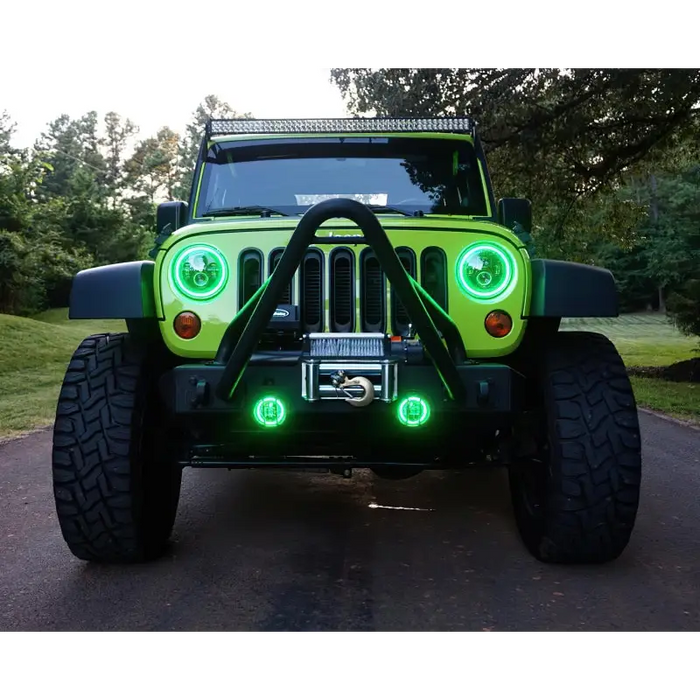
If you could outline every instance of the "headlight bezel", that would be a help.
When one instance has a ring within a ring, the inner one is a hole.
[[[173,258],[170,263],[169,272],[170,286],[175,292],[189,301],[202,302],[211,301],[223,291],[227,285],[230,277],[230,270],[225,256],[218,248],[206,243],[193,243],[182,248]],[[221,277],[213,288],[205,292],[198,292],[189,288],[187,284],[182,278],[182,265],[188,257],[198,253],[205,253],[212,256],[219,263],[221,271]]]
[[[499,243],[488,241],[479,241],[464,248],[457,257],[455,269],[456,281],[461,292],[466,296],[474,300],[488,302],[505,295],[511,291],[517,281],[517,265],[515,257],[511,251]],[[494,289],[486,290],[478,290],[466,277],[469,258],[479,251],[486,251],[497,256],[505,268],[504,278]]]

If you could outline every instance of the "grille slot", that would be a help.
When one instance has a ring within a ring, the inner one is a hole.
[[[269,274],[271,276],[282,257],[284,250],[283,248],[278,248],[271,251],[269,258]],[[291,282],[284,290],[277,303],[280,304],[292,304],[293,294]]]
[[[421,283],[423,287],[443,309],[444,311],[448,312],[447,269],[447,261],[445,253],[442,249],[435,247],[425,248],[421,255]]]
[[[371,249],[364,249],[360,256],[360,319],[362,332],[384,332],[386,324],[386,278],[383,273],[377,257]]]
[[[391,293],[392,323],[392,334],[397,336],[406,335],[408,332],[410,321],[409,316],[403,304],[399,299],[395,291],[392,288]],[[417,278],[415,253],[410,248],[402,247],[398,247],[396,252],[404,268],[412,278]]]
[[[332,332],[353,332],[355,325],[355,258],[352,251],[346,248],[340,248],[332,251],[329,256],[330,278],[330,290],[329,327]]]
[[[301,300],[302,324],[305,332],[320,332],[324,330],[324,306],[325,308],[323,289],[323,253],[317,249],[311,249],[306,254],[301,266]]]
[[[248,249],[241,252],[238,265],[239,273],[238,295],[239,309],[247,302],[262,285],[263,277],[263,255],[258,249]]]

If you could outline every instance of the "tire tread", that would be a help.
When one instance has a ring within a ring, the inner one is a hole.
[[[144,525],[139,510],[141,496],[140,482],[133,467],[135,449],[134,440],[138,439],[138,430],[134,428],[142,396],[141,376],[144,371],[144,357],[132,344],[127,333],[93,335],[85,339],[76,350],[70,362],[59,394],[53,438],[52,454],[54,490],[58,518],[64,539],[75,556],[90,561],[127,562],[143,560],[146,556]]]

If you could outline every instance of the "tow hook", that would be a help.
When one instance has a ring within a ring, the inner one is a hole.
[[[332,376],[331,380],[334,387],[339,390],[349,397],[344,400],[351,405],[357,407],[363,407],[371,404],[375,396],[375,392],[373,383],[365,377],[360,376],[350,379],[342,369]],[[355,396],[345,389],[358,385],[363,391],[362,396]]]

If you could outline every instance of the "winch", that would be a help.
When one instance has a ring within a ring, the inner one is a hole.
[[[310,333],[305,337],[302,364],[302,397],[308,401],[328,400],[343,400],[351,405],[359,407],[367,406],[375,400],[391,403],[398,398],[398,359],[391,356],[391,337],[382,333]]]

